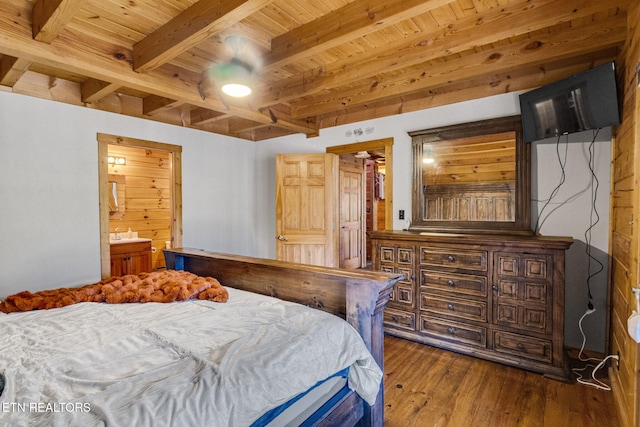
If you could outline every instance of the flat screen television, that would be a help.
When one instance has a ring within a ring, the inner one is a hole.
[[[597,67],[519,95],[523,128],[523,134],[525,142],[529,142],[556,136],[620,124],[615,75],[615,65],[612,61]]]

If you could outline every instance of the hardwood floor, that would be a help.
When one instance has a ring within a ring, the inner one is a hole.
[[[540,427],[579,426],[618,427],[616,410],[611,392],[580,384],[569,384],[545,378],[541,375],[385,335],[385,427],[430,426],[447,426],[500,427],[523,426]]]

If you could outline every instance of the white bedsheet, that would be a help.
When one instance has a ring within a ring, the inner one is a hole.
[[[0,399],[0,426],[247,426],[266,411],[281,404],[335,372],[350,366],[349,386],[370,403],[374,402],[383,375],[357,332],[348,324],[335,316],[300,305],[228,288],[230,296],[228,303],[193,301],[164,304],[126,304],[116,305],[84,303],[53,310],[0,315],[0,371],[5,377],[5,389]]]

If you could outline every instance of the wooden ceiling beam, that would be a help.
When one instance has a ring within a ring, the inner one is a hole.
[[[332,91],[297,102],[291,102],[292,118],[316,116],[350,106],[366,104],[387,98],[397,97],[418,92],[428,92],[430,88],[453,83],[478,76],[509,72],[518,68],[547,63],[561,58],[581,55],[622,45],[626,38],[626,17],[622,15],[607,18],[601,21],[602,25],[589,24],[579,27],[574,27],[529,40],[467,55],[452,61],[433,63],[428,62],[407,68],[397,77],[382,74],[380,78],[372,79],[359,86],[346,90]]]
[[[303,58],[307,58],[325,50],[350,41],[399,22],[454,2],[456,0],[406,0],[398,2],[390,2],[386,0],[357,0],[271,40],[271,51],[263,57],[263,70],[267,72],[277,69]]]
[[[197,108],[190,111],[191,120],[192,125],[199,125],[208,123],[212,123],[232,116],[221,112],[203,108]]]
[[[457,21],[446,28],[441,28],[429,34],[419,33],[390,44],[384,50],[376,49],[326,65],[319,69],[311,70],[267,86],[257,88],[256,103],[260,107],[276,102],[285,102],[311,95],[320,91],[344,85],[380,74],[381,70],[389,72],[471,49],[475,47],[489,44],[572,20],[591,17],[595,13],[605,11],[609,8],[599,0],[580,0],[569,2],[562,0],[542,0],[531,3],[510,5],[486,13]]]
[[[367,105],[360,105],[334,111],[317,118],[321,128],[337,126],[442,106],[474,99],[478,99],[515,91],[524,91],[557,81],[563,78],[615,59],[618,55],[618,48],[612,48],[577,57],[565,58],[559,61],[548,63],[543,67],[538,66],[526,67],[507,73],[495,73],[489,76],[479,76],[473,79],[432,88],[426,93],[418,93],[401,97],[387,99]]]
[[[95,79],[105,81],[135,90],[181,101],[185,103],[269,124],[273,124],[296,133],[303,133],[309,136],[319,135],[319,130],[313,121],[293,119],[283,114],[275,116],[267,110],[257,111],[245,106],[225,103],[218,97],[202,97],[198,89],[199,76],[196,78],[188,73],[165,73],[160,69],[153,72],[142,74],[132,70],[129,60],[129,53],[126,49],[101,51],[98,44],[83,39],[69,38],[65,37],[62,43],[43,44],[25,36],[25,31],[0,9],[0,53],[68,72],[82,75]]]
[[[4,54],[0,59],[0,85],[11,87],[15,85],[29,68],[32,63],[31,61],[13,57]]]
[[[182,101],[172,99],[155,95],[149,95],[143,98],[143,115],[148,116],[153,115],[163,111],[169,110],[180,106],[185,103]]]
[[[319,136],[319,129],[315,122],[315,118],[308,118],[304,117],[297,119],[292,118],[289,109],[285,111],[277,106],[272,106],[274,107],[263,108],[259,110],[263,114],[268,115],[271,119],[270,125],[299,133],[305,133],[309,137]],[[307,132],[302,132],[302,129],[307,129]]]
[[[263,127],[268,126],[263,123],[261,123],[250,120],[239,118],[231,117],[228,121],[228,130],[230,134],[234,135]]]
[[[58,37],[58,35],[84,4],[88,0],[37,0],[34,4],[32,10],[32,35],[35,40],[46,43],[50,43]]]
[[[82,102],[87,103],[94,103],[119,89],[121,85],[90,78],[81,84],[81,94]]]
[[[237,134],[237,137],[246,139],[254,141],[260,141],[268,139],[291,135],[291,132],[284,129],[273,126],[268,126],[250,130]]]
[[[168,62],[180,54],[245,18],[272,2],[274,0],[200,0],[185,10],[176,17],[162,26],[157,30],[134,45],[133,50],[134,70],[140,72],[148,72]]]

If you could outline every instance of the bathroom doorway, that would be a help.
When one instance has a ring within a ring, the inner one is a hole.
[[[182,234],[181,151],[182,147],[156,142],[103,134],[98,134],[99,173],[100,191],[100,238],[102,279],[108,278],[111,274],[109,235],[116,232],[125,234],[130,229],[140,237],[152,239],[152,266],[155,270],[165,267],[162,251],[166,246],[177,247],[182,246]]]

